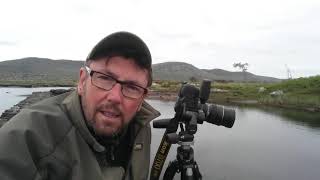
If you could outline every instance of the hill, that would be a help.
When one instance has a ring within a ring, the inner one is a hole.
[[[30,57],[21,59],[5,61],[0,62],[0,85],[26,85],[30,84],[35,85],[66,85],[75,84],[78,78],[79,68],[83,65],[84,61],[60,60],[54,60],[43,58]],[[244,76],[243,72],[231,72],[220,69],[200,69],[190,64],[179,62],[167,62],[165,63],[153,64],[153,75],[155,80],[172,80],[183,81],[207,79],[223,81],[243,81],[245,79],[250,82],[277,82],[281,80],[270,77],[258,76],[248,72]]]
[[[54,60],[43,58],[28,57],[28,58],[19,59],[0,62],[0,83],[3,85],[9,84],[22,85],[31,85],[29,84],[37,85],[35,84],[44,85],[46,84],[51,85],[67,85],[74,84],[78,78],[79,68],[83,65],[83,61],[59,60]]]
[[[242,73],[244,72],[232,72],[220,69],[199,69],[192,65],[187,63],[179,62],[164,62],[166,63],[153,64],[153,74],[155,79],[166,80],[180,80],[188,81],[192,79],[198,80],[205,79],[209,79],[217,81],[233,81],[240,82],[238,81],[257,82],[278,82],[282,80],[280,79],[270,77],[254,75],[254,74],[248,72]]]

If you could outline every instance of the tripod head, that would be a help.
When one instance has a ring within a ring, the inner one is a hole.
[[[206,103],[210,96],[211,80],[203,80],[200,89],[193,85],[184,82],[179,91],[177,100],[174,107],[175,113],[174,117],[170,119],[153,120],[153,128],[165,128],[166,130],[153,163],[151,171],[150,179],[155,180],[159,178],[164,162],[171,146],[171,144],[179,144],[177,155],[177,160],[166,170],[170,169],[168,174],[169,179],[173,179],[172,171],[175,171],[179,165],[180,172],[184,171],[182,167],[190,168],[191,165],[193,170],[199,171],[195,161],[193,159],[193,150],[190,145],[193,145],[194,135],[197,131],[197,124],[203,124],[204,121],[220,126],[221,125],[230,128],[233,126],[235,119],[235,111],[219,105],[211,104]],[[176,133],[179,125],[181,130],[178,134]],[[186,177],[185,172],[182,177]],[[200,172],[197,173],[201,176]]]

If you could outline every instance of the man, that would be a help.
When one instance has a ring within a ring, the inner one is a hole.
[[[77,88],[74,92],[60,95],[43,101],[23,110],[3,126],[0,130],[0,180],[21,179],[25,180],[34,179],[70,179],[74,180],[131,179],[138,180],[147,179],[150,157],[151,132],[149,122],[160,114],[144,101],[152,81],[151,56],[147,46],[140,38],[133,34],[126,32],[118,32],[108,36],[102,40],[93,48],[80,72],[79,82]]]

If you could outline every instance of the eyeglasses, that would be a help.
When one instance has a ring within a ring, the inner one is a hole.
[[[91,83],[97,87],[103,89],[107,91],[111,90],[115,85],[117,83],[121,84],[121,91],[123,95],[124,96],[128,98],[134,99],[138,99],[140,98],[148,92],[148,90],[147,89],[135,84],[128,82],[120,81],[109,75],[107,75],[103,73],[95,71],[91,69],[87,66],[85,66],[85,68],[90,76],[91,78]]]

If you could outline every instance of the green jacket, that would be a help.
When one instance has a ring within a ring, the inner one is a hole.
[[[99,144],[91,134],[86,125],[81,108],[79,97],[76,92],[60,95],[43,101],[23,110],[0,128],[0,180],[41,180],[45,179],[60,180],[98,180],[121,179],[124,177],[128,179],[140,180],[147,179],[149,167],[150,159],[151,129],[149,123],[150,121],[161,114],[144,101],[142,108],[132,122],[135,135],[133,146],[131,152],[131,162],[126,171],[121,167],[100,166],[95,154],[105,152],[105,147]]]

